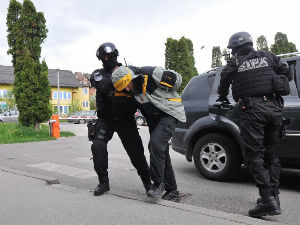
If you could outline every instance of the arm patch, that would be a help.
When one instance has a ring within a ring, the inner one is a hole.
[[[160,82],[160,85],[165,86],[171,88],[173,88],[175,84],[177,79],[177,75],[174,73],[170,71],[164,71]]]

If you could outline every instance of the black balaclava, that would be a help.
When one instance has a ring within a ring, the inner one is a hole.
[[[241,55],[247,55],[250,51],[254,51],[253,44],[251,43],[246,43],[242,45],[232,49],[232,55],[236,55],[235,54],[240,56]]]
[[[113,54],[106,60],[101,60],[103,64],[103,67],[108,70],[112,70],[113,69],[118,65],[117,56],[118,55]]]

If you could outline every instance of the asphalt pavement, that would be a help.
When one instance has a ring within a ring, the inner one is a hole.
[[[234,225],[237,224],[259,225],[274,224],[266,221],[228,213],[167,201],[161,200],[154,201],[145,197],[127,193],[118,192],[113,190],[102,196],[96,197],[84,190],[59,184],[55,184],[47,185],[45,181],[54,179],[50,177],[42,177],[32,174],[24,173],[6,168],[0,168],[0,197],[1,201],[0,208],[0,224],[3,225],[38,225],[42,224],[46,225],[55,224],[73,225],[82,224],[100,224],[104,225],[120,224],[124,225],[157,224],[165,225],[174,224],[204,225],[211,224]]]
[[[149,218],[151,224],[167,224],[163,218],[160,219],[161,223],[154,217],[161,214],[150,214],[156,210],[148,205],[155,207],[167,207],[173,209],[176,215],[182,215],[182,219],[178,219],[172,224],[194,224],[188,220],[191,215],[198,214],[198,220],[202,222],[202,215],[222,219],[216,222],[204,220],[213,224],[220,224],[229,218],[228,223],[257,224],[268,222],[247,217],[247,210],[255,205],[255,200],[258,196],[257,190],[250,177],[242,169],[240,178],[232,182],[218,182],[210,181],[201,177],[192,163],[188,163],[183,156],[171,150],[170,154],[179,189],[186,197],[179,203],[161,201],[152,205],[145,197],[145,191],[135,169],[131,164],[117,135],[109,142],[109,171],[111,190],[107,196],[93,197],[91,192],[98,182],[90,159],[92,155],[90,149],[91,142],[87,141],[86,124],[74,124],[62,123],[60,129],[74,132],[78,136],[43,142],[0,145],[0,171],[12,174],[20,174],[27,179],[34,176],[37,181],[31,183],[33,189],[37,186],[47,186],[41,189],[46,191],[44,197],[48,199],[48,195],[55,199],[56,195],[51,193],[53,188],[73,193],[78,193],[91,201],[83,203],[94,205],[93,201],[97,201],[104,210],[110,205],[107,201],[102,207],[102,197],[109,198],[110,195],[114,204],[111,208],[112,212],[116,206],[121,212],[121,206],[125,206],[127,214],[127,206],[134,211],[135,207],[131,208],[131,204],[140,208],[146,207],[145,211],[136,209],[140,214],[136,218],[142,217]],[[264,218],[271,224],[281,223],[294,225],[300,222],[299,205],[300,198],[299,191],[299,174],[283,176],[281,188],[281,201],[283,209],[283,215]],[[31,203],[21,192],[31,188],[26,188],[15,181],[16,185],[9,186],[1,175],[0,194],[0,202],[13,202],[14,204],[7,208],[8,213],[6,213],[5,204],[0,207],[0,218],[16,214],[16,218],[23,218],[19,211],[13,209],[24,204],[28,204],[32,209]],[[59,216],[62,211],[65,217],[77,216],[77,203],[73,203],[74,211],[67,212],[55,205],[47,205],[55,211]],[[149,139],[148,128],[143,126],[139,128],[144,145],[146,157],[149,161],[149,154],[147,150],[147,144]],[[107,224],[126,224],[126,217],[120,216],[120,220],[114,221],[107,217]],[[66,223],[58,216],[57,223],[68,224],[67,221],[72,222],[72,218],[66,218]],[[168,218],[173,213],[167,211],[160,216]],[[89,223],[79,219],[77,224],[93,224],[93,219]],[[0,219],[0,224],[21,224],[17,220],[12,223],[5,223]],[[52,224],[52,220],[56,220],[55,216],[51,219],[42,224]],[[14,193],[9,200],[6,193]],[[45,185],[45,179],[53,185]],[[27,217],[34,217],[34,210],[31,216],[29,212]],[[13,200],[14,195],[22,197]],[[178,210],[190,212],[188,213],[176,212]],[[101,214],[101,210],[96,207],[98,213]],[[121,202],[115,202],[116,197]],[[40,205],[44,211],[45,205]],[[123,215],[116,210],[117,215]],[[137,219],[137,222],[147,223]],[[138,200],[138,204],[131,202]],[[67,203],[64,207],[70,207]],[[170,219],[170,224],[174,221]],[[165,208],[160,210],[164,212]],[[35,224],[32,222],[27,224]]]

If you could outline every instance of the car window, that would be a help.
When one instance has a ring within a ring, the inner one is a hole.
[[[93,110],[89,110],[88,112],[87,110],[87,115],[90,116],[94,115],[95,113],[95,111]]]
[[[213,74],[212,74],[207,77],[207,81],[211,89],[212,89],[213,85],[216,75],[216,73],[215,73]]]
[[[11,116],[11,112],[9,111],[7,111],[2,114],[5,116]]]
[[[86,111],[81,111],[79,115],[82,116],[86,116]]]
[[[289,82],[290,88],[290,95],[293,96],[298,96],[298,93],[295,82],[293,81],[295,80],[293,80]]]
[[[218,69],[216,77],[214,81],[213,87],[212,90],[211,94],[212,93],[214,95],[218,95],[217,91],[218,89],[218,87],[220,83],[220,75],[224,67],[225,66],[220,66]],[[229,90],[228,97],[231,97],[232,95],[231,85],[230,84]]]
[[[209,74],[205,73],[206,74],[203,74],[193,77],[185,88],[182,94],[182,100],[185,101],[196,100],[203,99],[204,96],[208,96],[211,91],[211,89],[208,82],[208,78]]]
[[[293,96],[298,96],[298,91],[296,85],[297,81],[296,70],[296,61],[292,61],[288,62],[291,71],[294,76],[294,79],[293,80],[289,82],[290,86],[290,91],[291,91],[290,95]]]
[[[71,114],[71,116],[76,116],[80,113],[78,112],[74,112],[76,113]]]
[[[14,116],[18,115],[17,111],[11,111],[11,115]]]
[[[294,78],[296,86],[298,90],[298,95],[300,98],[300,60],[297,60],[296,64],[294,68],[295,68],[294,72],[295,76]]]

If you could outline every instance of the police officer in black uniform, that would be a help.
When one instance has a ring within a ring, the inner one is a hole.
[[[280,170],[280,164],[276,150],[273,146],[277,143],[279,136],[279,132],[282,124],[283,104],[283,99],[274,87],[274,83],[279,77],[283,77],[286,82],[291,79],[288,65],[280,60],[281,59],[269,52],[263,51],[255,51],[253,47],[253,42],[251,36],[246,32],[239,32],[230,36],[228,48],[232,49],[233,58],[228,61],[221,73],[221,79],[218,91],[219,97],[216,101],[229,102],[227,97],[230,85],[232,85],[232,92],[234,100],[239,103],[240,113],[240,130],[243,146],[245,150],[245,162],[256,183],[261,197],[257,201],[257,206],[248,212],[250,217],[259,217],[267,215],[276,215],[281,214],[278,188],[279,184]]]
[[[97,118],[98,116],[95,135],[91,148],[93,156],[94,167],[99,179],[99,184],[94,191],[94,195],[97,196],[102,194],[110,190],[108,171],[108,157],[107,144],[115,132],[117,133],[132,163],[141,179],[146,190],[146,192],[152,187],[149,168],[144,154],[144,150],[141,138],[138,131],[134,117],[134,114],[137,109],[133,100],[130,96],[121,92],[111,91],[115,88],[111,87],[111,75],[113,71],[121,65],[117,62],[118,51],[113,43],[108,42],[100,45],[96,53],[97,58],[103,62],[103,68],[94,71],[91,76],[91,85],[96,88]],[[99,82],[103,79],[104,82]],[[104,81],[109,81],[108,84]]]

